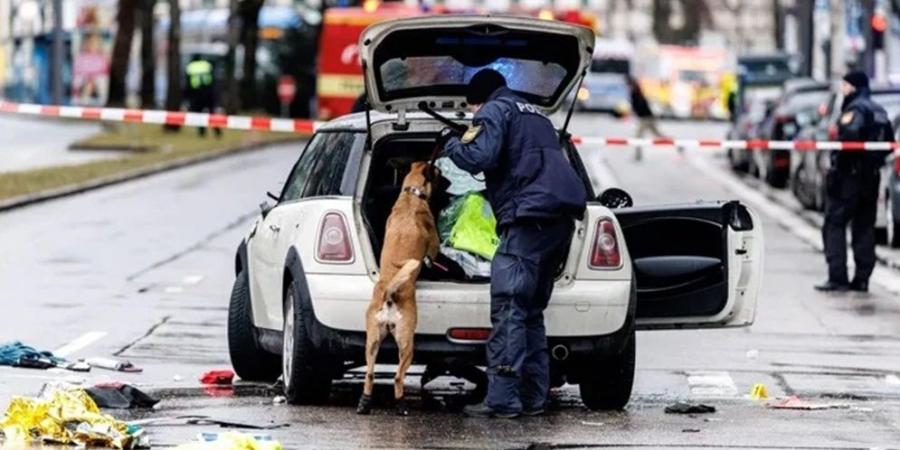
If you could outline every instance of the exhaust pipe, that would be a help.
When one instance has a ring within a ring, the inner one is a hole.
[[[551,351],[551,355],[555,360],[560,361],[565,361],[569,356],[569,349],[564,345],[559,344],[553,347]]]

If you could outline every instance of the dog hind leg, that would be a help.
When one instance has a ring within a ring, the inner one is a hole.
[[[367,337],[365,354],[366,360],[366,371],[364,383],[363,393],[359,401],[357,409],[357,414],[369,414],[371,411],[372,395],[374,384],[374,368],[378,352],[381,344],[386,334],[386,330],[381,326],[375,323],[374,319],[370,318],[367,325]]]

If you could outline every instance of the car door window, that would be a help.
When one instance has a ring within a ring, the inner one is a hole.
[[[300,198],[304,187],[312,170],[319,152],[319,149],[323,134],[321,133],[315,136],[303,152],[298,161],[295,165],[284,187],[280,200],[281,202],[296,200]]]

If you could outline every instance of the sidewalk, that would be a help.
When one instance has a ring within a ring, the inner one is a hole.
[[[95,122],[75,122],[16,117],[8,115],[0,115],[0,131],[3,137],[3,144],[0,153],[0,173],[19,171],[56,166],[78,164],[91,161],[122,156],[122,152],[110,151],[76,151],[68,149],[69,144],[74,141],[85,138],[101,130],[100,124]]]

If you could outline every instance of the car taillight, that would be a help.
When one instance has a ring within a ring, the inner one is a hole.
[[[594,237],[590,262],[590,267],[602,269],[616,268],[621,265],[621,256],[614,223],[609,218],[605,218],[598,221]]]
[[[900,151],[896,150],[895,149],[893,157],[894,169],[896,175],[900,177]]]
[[[458,341],[479,342],[487,341],[491,332],[491,328],[452,328],[448,330],[448,337],[452,340]]]
[[[343,215],[336,212],[329,212],[323,217],[319,234],[317,256],[319,261],[324,262],[331,262],[344,263],[352,261],[353,257],[349,234]]]
[[[837,140],[838,136],[838,129],[836,125],[832,124],[828,126],[828,140],[833,141]]]

